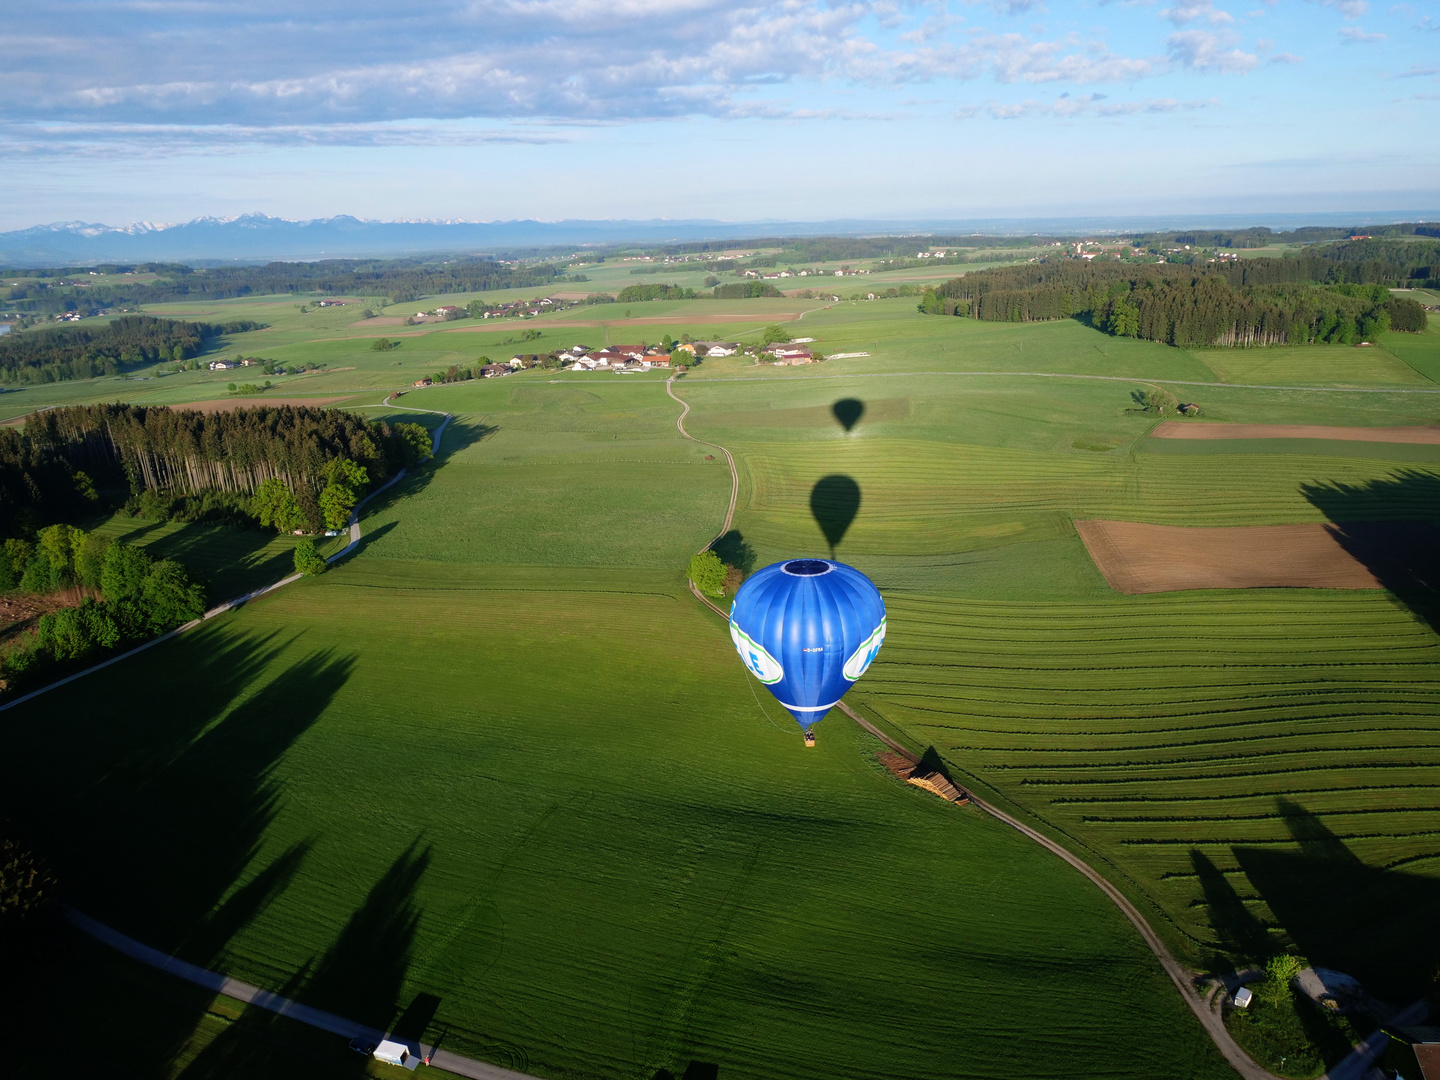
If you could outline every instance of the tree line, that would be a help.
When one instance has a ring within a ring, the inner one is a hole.
[[[414,424],[389,425],[341,411],[298,406],[263,406],[213,414],[161,406],[100,404],[53,409],[29,416],[23,429],[0,428],[0,521],[19,531],[115,501],[114,492],[129,496],[131,510],[151,517],[212,518],[253,521],[284,531],[343,528],[355,503],[368,489],[429,454],[432,440],[424,427]]]
[[[104,324],[70,325],[0,336],[0,381],[15,383],[44,383],[114,374],[139,365],[161,361],[183,362],[208,348],[223,335],[262,329],[262,324],[245,321],[216,324],[172,320],[132,314]]]
[[[62,285],[77,271],[11,271],[27,280],[9,290],[9,308],[25,312],[53,314],[69,310],[91,312],[121,306],[136,306],[166,302],[225,299],[255,295],[302,294],[386,296],[395,304],[428,295],[548,286],[564,278],[564,271],[547,262],[513,267],[483,257],[446,262],[415,259],[361,260],[327,260],[305,263],[276,262],[261,266],[230,266],[198,269],[182,264],[160,264],[150,268],[162,276],[152,281],[95,281],[78,288]]]
[[[1307,257],[1210,264],[1202,269],[1167,264],[1139,265],[1069,259],[992,269],[953,279],[924,294],[918,308],[926,313],[970,316],[985,321],[1034,321],[1079,317],[1112,335],[1137,337],[1182,346],[1244,346],[1310,342],[1351,343],[1368,340],[1389,329],[1417,332],[1426,327],[1426,313],[1418,302],[1389,294],[1388,285],[1397,280],[1413,280],[1395,273],[1429,268],[1427,264],[1375,258],[1338,259]],[[1422,250],[1411,253],[1424,259],[1435,253]]]
[[[14,639],[0,656],[0,693],[21,691],[78,667],[102,654],[166,631],[201,616],[206,608],[206,591],[177,561],[155,559],[140,548],[58,523],[39,531],[34,541],[11,537],[0,548],[0,592],[16,589],[41,596],[67,592],[77,602],[41,616],[35,629]]]
[[[1310,226],[1288,231],[1273,232],[1267,227],[1261,226],[1235,230],[1184,230],[1142,233],[1133,236],[1130,242],[1139,247],[1159,247],[1177,245],[1233,249],[1253,249],[1277,244],[1312,243],[1342,240],[1354,235],[1367,235],[1378,238],[1411,236],[1440,237],[1440,225],[1420,223],[1338,227]]]

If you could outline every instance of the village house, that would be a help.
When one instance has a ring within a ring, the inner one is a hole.
[[[240,366],[233,361],[221,360],[217,360],[209,363],[209,369],[213,371],[233,369]]]
[[[415,381],[412,385],[417,388],[431,386],[432,384],[432,379],[428,377],[424,377]]]
[[[682,343],[678,348],[697,356],[706,357],[721,357],[734,355],[739,352],[741,347],[738,343],[713,341],[707,342]]]
[[[807,349],[786,343],[777,343],[766,347],[765,352],[771,354],[777,361],[789,364],[810,363],[813,357],[811,352]]]
[[[494,363],[485,365],[481,369],[481,378],[489,378],[507,375],[512,372],[512,365]]]

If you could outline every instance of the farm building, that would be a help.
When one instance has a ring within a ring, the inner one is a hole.
[[[424,387],[432,385],[432,381],[428,376],[415,381],[412,385],[415,387]]]
[[[766,352],[771,354],[777,362],[792,365],[810,363],[814,357],[810,350],[787,344],[777,344],[767,348]]]
[[[414,1058],[406,1044],[385,1039],[378,1044],[373,1052],[373,1057],[382,1062],[414,1069]]]
[[[483,378],[491,378],[510,374],[513,369],[511,365],[505,364],[492,363],[481,367],[481,373]]]

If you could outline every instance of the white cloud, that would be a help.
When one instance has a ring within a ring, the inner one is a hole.
[[[1235,47],[1238,38],[1231,32],[1214,33],[1200,30],[1184,30],[1170,35],[1167,39],[1167,49],[1172,60],[1181,66],[1201,71],[1211,71],[1234,74],[1244,74],[1254,69],[1260,63],[1255,55],[1246,53]]]
[[[1105,94],[1093,93],[1076,96],[1065,94],[1049,101],[1030,99],[1017,103],[990,103],[985,110],[993,119],[1008,120],[1037,116],[1056,118],[1071,118],[1086,115],[1105,117],[1120,117],[1148,113],[1167,113],[1179,111],[1190,111],[1218,106],[1219,102],[1213,99],[1207,100],[1181,101],[1171,98],[1111,102]]]
[[[1386,40],[1387,35],[1380,33],[1369,33],[1358,27],[1341,27],[1337,34],[1348,44],[1371,44]]]
[[[1346,19],[1358,19],[1369,12],[1370,6],[1367,0],[1310,0],[1310,2],[1325,7],[1340,11]]]
[[[1304,58],[1296,54],[1288,52],[1284,52],[1271,57],[1266,62],[1271,65],[1280,64],[1292,65],[1302,63]]]
[[[1167,18],[1178,26],[1203,18],[1212,25],[1224,25],[1233,23],[1235,19],[1227,12],[1213,7],[1213,0],[1179,0],[1170,7],[1161,11],[1160,15]]]
[[[1163,14],[1181,28],[1137,56],[1110,48],[1100,31],[1046,34],[1041,26],[1009,31],[982,23],[1041,7],[1035,0],[965,0],[964,14],[917,0],[434,0],[424,9],[398,9],[379,0],[320,0],[302,5],[272,0],[233,5],[211,0],[92,0],[83,34],[44,4],[0,40],[0,119],[151,125],[189,131],[273,127],[288,139],[306,127],[367,139],[352,125],[475,119],[612,123],[698,116],[796,118],[882,115],[885,110],[835,108],[834,93],[987,79],[1003,84],[1090,86],[1131,83],[1178,70],[1217,76],[1251,71],[1260,59],[1242,51],[1215,0],[1169,0]]]

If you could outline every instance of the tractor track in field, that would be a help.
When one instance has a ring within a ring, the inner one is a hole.
[[[733,457],[728,449],[718,444],[699,439],[689,433],[684,426],[684,420],[690,410],[690,405],[674,393],[673,386],[677,376],[671,376],[665,383],[666,392],[673,400],[682,405],[682,412],[676,421],[677,428],[683,437],[700,444],[718,449],[725,457],[731,474],[732,484],[729,502],[721,529],[710,543],[701,548],[701,553],[730,530],[732,523],[738,496],[738,472]]]
[[[1058,843],[985,800],[977,797],[972,790],[967,792],[971,803],[988,815],[1018,831],[1080,872],[1110,900],[1132,924],[1171,980],[1182,998],[1228,1063],[1246,1080],[1283,1080],[1255,1062],[1236,1042],[1224,1025],[1222,1012],[1196,990],[1196,975],[1177,961],[1145,917],[1125,895],[1085,861]],[[730,530],[738,492],[738,475],[732,454],[725,447],[692,437],[684,428],[683,421],[691,407],[672,391],[673,376],[666,384],[667,394],[685,407],[676,425],[686,438],[720,449],[724,453],[732,474],[732,493],[720,536]],[[912,763],[919,764],[920,756],[841,701],[836,707],[863,729]],[[689,591],[708,608],[728,621],[728,613],[687,580]],[[1355,1053],[1336,1069],[1338,1075],[1359,1077],[1365,1070],[1349,1063],[1363,1052],[1358,1047]]]

